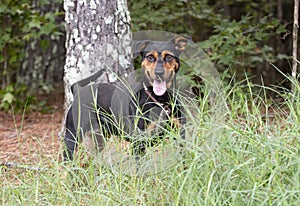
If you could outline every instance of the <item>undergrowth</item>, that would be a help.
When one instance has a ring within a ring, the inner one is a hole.
[[[221,109],[212,107],[213,103],[209,103],[207,94],[197,102],[186,106],[188,119],[186,130],[187,135],[182,159],[167,169],[156,173],[134,176],[126,174],[122,171],[112,171],[91,161],[86,167],[82,168],[79,160],[75,160],[72,164],[63,163],[58,160],[61,153],[51,159],[40,159],[39,165],[46,165],[49,169],[45,171],[19,170],[1,167],[0,172],[1,180],[0,201],[2,205],[142,205],[254,205],[300,205],[300,158],[299,154],[300,88],[297,83],[295,93],[277,93],[283,101],[275,102],[265,96],[267,88],[262,87],[260,91],[255,91],[249,82],[224,89],[224,98],[227,104]]]

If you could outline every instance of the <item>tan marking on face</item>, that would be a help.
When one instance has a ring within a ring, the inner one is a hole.
[[[163,61],[163,65],[165,69],[165,72],[164,79],[168,81],[167,84],[167,88],[169,88],[172,84],[176,71],[177,73],[178,68],[178,64],[175,58],[173,53],[168,51],[163,51],[161,56],[162,56]]]
[[[142,63],[141,65],[144,70],[146,76],[151,86],[152,84],[153,86],[153,82],[155,78],[156,78],[154,72],[156,67],[158,55],[159,54],[155,51],[151,51],[147,53],[146,52],[145,58]],[[149,61],[149,56],[153,56],[154,59],[155,57],[154,61]]]
[[[155,51],[151,51],[146,54],[144,59],[141,65],[150,84],[151,85],[153,85],[153,81],[157,78],[155,74],[155,69],[157,65],[157,60],[162,60],[163,63],[164,73],[162,80],[167,81],[167,85],[166,83],[167,88],[170,88],[176,72],[177,72],[179,66],[172,52],[164,50],[160,55]],[[154,57],[154,61],[152,61],[153,59]]]

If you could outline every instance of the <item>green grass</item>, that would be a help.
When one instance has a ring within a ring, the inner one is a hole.
[[[129,176],[121,172],[113,172],[92,162],[87,168],[81,168],[78,160],[72,165],[61,163],[56,159],[41,159],[39,165],[48,165],[50,169],[46,171],[36,171],[0,168],[1,184],[0,201],[1,205],[181,205],[256,205],[300,205],[300,156],[299,152],[300,128],[300,103],[299,88],[297,84],[295,94],[285,93],[278,94],[284,100],[276,104],[264,96],[267,88],[263,88],[258,92],[253,92],[251,84],[247,83],[225,89],[224,96],[227,104],[223,108],[211,106],[205,100],[207,95],[195,105],[189,106],[187,113],[189,117],[187,128],[188,137],[185,147],[185,157],[170,168],[154,174],[135,176]]]

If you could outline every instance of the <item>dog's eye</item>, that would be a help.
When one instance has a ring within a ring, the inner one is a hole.
[[[172,61],[174,58],[172,55],[167,54],[165,57],[165,61],[168,62]]]
[[[152,54],[150,56],[149,54],[146,58],[149,62],[153,62],[157,60],[156,59]]]

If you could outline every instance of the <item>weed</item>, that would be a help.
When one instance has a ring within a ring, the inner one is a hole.
[[[299,91],[293,95],[283,94],[284,102],[276,103],[270,101],[263,95],[257,95],[253,90],[253,85],[246,81],[246,85],[235,85],[231,88],[225,88],[225,99],[228,105],[221,114],[217,114],[207,104],[208,95],[191,105],[187,105],[188,123],[186,127],[187,137],[184,148],[185,148],[184,157],[180,159],[174,164],[159,172],[146,175],[128,175],[121,171],[112,172],[109,168],[92,161],[84,168],[80,167],[80,159],[75,159],[72,164],[60,163],[57,156],[50,159],[41,158],[39,165],[48,165],[49,170],[40,172],[27,170],[17,171],[1,167],[0,172],[1,179],[0,202],[4,205],[30,205],[34,204],[57,205],[300,205],[300,178],[299,133],[300,129],[298,108],[300,104]],[[219,115],[223,116],[222,121],[215,121]],[[263,87],[260,94],[264,94],[268,88]],[[295,88],[300,88],[295,82]]]

